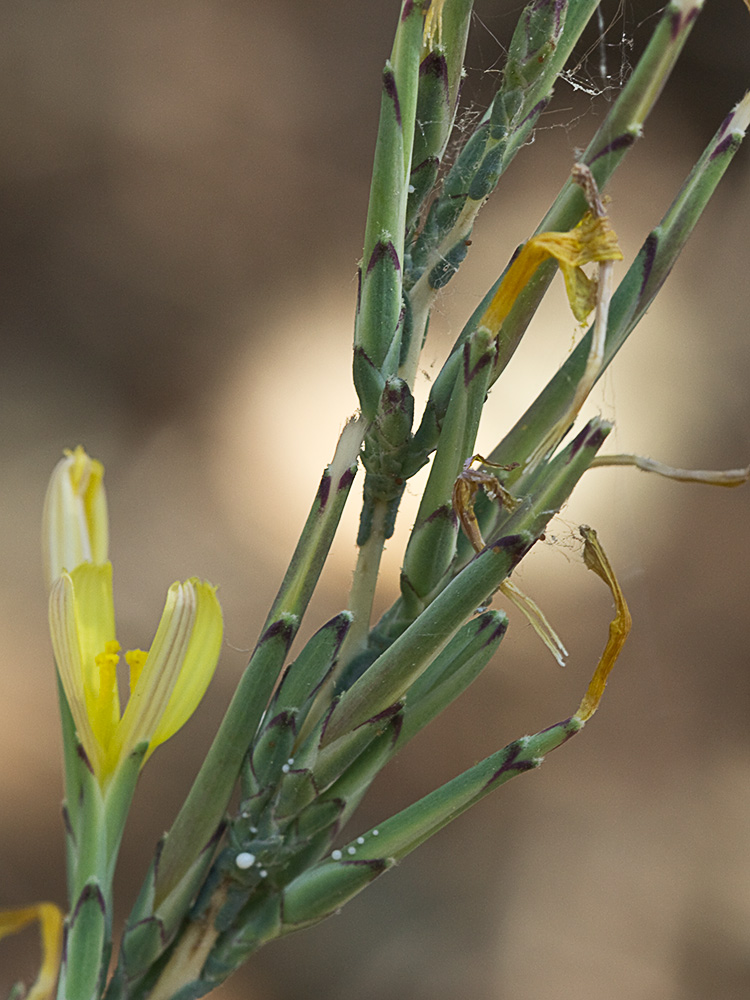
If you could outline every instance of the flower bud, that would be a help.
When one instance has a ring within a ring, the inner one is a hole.
[[[42,533],[43,561],[46,585],[48,590],[63,571],[71,572],[82,563],[102,564],[108,560],[108,523],[106,497],[103,485],[104,468],[100,462],[89,457],[80,445],[73,451],[66,450],[52,473],[44,503]]]

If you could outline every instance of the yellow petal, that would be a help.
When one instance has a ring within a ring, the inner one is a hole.
[[[108,522],[106,496],[103,485],[104,470],[101,463],[89,457],[79,445],[73,452],[67,451],[53,471],[45,498],[42,539],[44,571],[48,589],[63,570],[71,571],[83,562],[104,563],[108,557]]]
[[[112,579],[112,566],[108,562],[101,565],[82,564],[70,574],[74,587],[74,601],[76,622],[86,697],[87,711],[100,746],[106,748],[110,742],[120,717],[119,700],[116,681],[113,685],[109,670],[103,670],[100,658],[103,654],[113,656],[119,648],[116,642]],[[106,693],[101,690],[103,679],[107,687]]]
[[[432,0],[425,16],[423,32],[423,45],[425,49],[435,51],[442,39],[442,22],[443,8],[445,4],[445,0]]]
[[[574,229],[568,232],[545,232],[532,237],[522,248],[511,264],[480,321],[480,325],[494,334],[498,332],[520,293],[532,277],[540,264],[550,256],[556,259],[564,275],[569,302],[577,321],[582,322],[595,306],[596,286],[581,269],[584,264],[622,259],[622,253],[618,245],[616,235],[606,216],[593,216],[589,211]]]
[[[213,586],[194,578],[184,583],[175,583],[170,587],[164,611],[153,643],[115,735],[113,752],[117,760],[123,760],[140,742],[149,741],[148,757],[156,747],[172,736],[187,720],[198,705],[214,673],[220,650],[223,630],[221,609]]]
[[[0,912],[0,938],[21,930],[36,920],[39,920],[42,943],[42,961],[37,979],[26,996],[26,1000],[48,1000],[53,994],[59,971],[62,947],[63,913],[55,904],[44,902],[24,908]]]
[[[102,686],[102,672],[97,660],[103,653],[114,653],[115,635],[111,564],[98,565],[82,564],[71,573],[63,573],[53,584],[50,596],[49,616],[52,644],[61,679],[81,743],[97,776],[103,776],[105,754],[119,719],[119,702],[116,685],[108,672],[103,673],[106,687]]]
[[[594,530],[588,526],[582,525],[579,529],[581,535],[584,539],[584,564],[599,576],[611,590],[615,603],[616,612],[615,617],[610,623],[608,641],[587,690],[574,717],[585,723],[596,711],[602,698],[608,677],[630,632],[632,620],[624,595],[614,572]]]

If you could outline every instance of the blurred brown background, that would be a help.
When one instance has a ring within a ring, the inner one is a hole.
[[[0,662],[0,906],[64,897],[60,749],[37,531],[47,477],[62,448],[81,442],[107,465],[120,639],[127,648],[149,642],[169,582],[197,573],[220,584],[226,619],[226,653],[198,716],[145,768],[117,875],[121,918],[133,900],[156,840],[175,814],[248,655],[342,423],[356,404],[349,380],[351,319],[376,123],[380,66],[390,46],[397,0],[320,0],[316,3],[5,0],[0,15],[2,149],[0,531],[2,658]],[[541,603],[571,651],[569,666],[560,671],[517,615],[500,656],[466,696],[390,767],[353,822],[363,830],[513,738],[571,714],[606,638],[611,603],[601,584],[583,569],[572,534],[581,521],[596,525],[628,595],[636,624],[601,709],[584,736],[465,816],[348,906],[346,915],[265,949],[219,993],[225,1000],[514,998],[662,1000],[747,997],[750,992],[750,798],[748,728],[748,493],[674,484],[627,470],[593,471],[522,571],[519,583]],[[748,206],[750,159],[742,149],[663,293],[602,384],[593,407],[618,421],[612,448],[645,453],[676,465],[723,469],[748,462]],[[657,4],[612,1],[603,4],[607,45],[593,48],[576,75],[579,91],[562,81],[534,144],[522,151],[475,231],[472,258],[440,300],[424,371],[433,373],[478,298],[537,222],[613,99],[613,85],[642,48]],[[628,261],[668,205],[691,164],[748,83],[750,19],[740,0],[712,0],[697,25],[681,68],[611,189],[611,213]],[[577,331],[557,288],[491,402],[479,447],[488,449],[568,352]],[[478,2],[464,103],[484,107],[521,3]],[[353,561],[354,502],[307,623],[307,632],[344,606]],[[35,934],[0,943],[0,994],[35,969]],[[382,608],[393,597],[403,533],[389,546]]]

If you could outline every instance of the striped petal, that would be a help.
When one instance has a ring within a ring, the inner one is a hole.
[[[102,664],[102,657],[116,657],[116,648],[111,564],[97,566],[82,564],[70,573],[62,573],[54,583],[50,594],[49,617],[52,644],[62,683],[80,741],[97,776],[102,777],[107,749],[119,719],[119,702],[113,664]]]
[[[215,671],[222,640],[223,629],[221,609],[213,585],[194,578],[184,583],[175,583],[170,587],[164,611],[152,645],[131,695],[114,739],[113,758],[119,762],[142,742],[149,741],[148,757],[156,747],[171,737],[183,725],[196,709]]]

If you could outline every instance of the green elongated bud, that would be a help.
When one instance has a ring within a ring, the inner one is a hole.
[[[454,275],[467,255],[470,242],[466,235],[461,235],[457,241],[451,246],[446,248],[439,261],[437,261],[429,273],[427,279],[430,288],[434,291],[442,289]]]
[[[519,88],[526,87],[543,72],[545,62],[554,49],[557,40],[562,32],[567,12],[567,4],[534,1],[526,6],[518,22],[509,47],[505,75],[506,81]]]
[[[384,377],[397,372],[403,319],[402,290],[406,212],[412,157],[424,17],[422,5],[404,0],[391,56],[384,70],[379,123],[360,277],[360,289],[355,326],[354,379],[364,417],[369,421],[375,416],[381,392],[373,375],[379,372]]]
[[[285,709],[267,716],[257,740],[249,757],[243,766],[242,779],[242,787],[244,799],[249,802],[252,815],[259,817],[273,790],[280,780],[283,773],[282,768],[289,769],[295,740],[297,735],[297,712],[291,709]]]
[[[401,293],[403,251],[400,255],[392,239],[383,238],[375,244],[369,255],[363,262],[358,317],[355,333],[355,348],[361,351],[374,368],[385,376],[395,371],[392,360],[390,365],[385,365],[389,354],[398,358],[400,351],[400,339],[403,320]],[[363,404],[363,412],[370,418],[375,415],[376,398],[366,411]]]
[[[316,867],[318,871],[343,863],[343,859],[352,858],[363,864],[385,859],[399,861],[490,792],[515,776],[540,766],[546,754],[562,745],[583,728],[583,723],[574,716],[531,736],[521,737],[397,814],[348,844],[337,853],[337,857],[328,859]]]
[[[94,776],[80,752],[75,726],[60,678],[56,671],[63,749],[65,797],[63,812],[65,823],[67,861],[66,868],[68,896],[71,900],[76,893],[75,877],[76,861],[76,846],[81,836],[81,814],[85,796],[95,793]]]
[[[107,970],[109,954],[109,921],[105,899],[97,879],[92,877],[84,886],[66,923],[65,940],[58,992],[59,1000],[98,1000]]]
[[[149,747],[148,741],[141,741],[120,764],[107,790],[105,798],[106,822],[106,838],[105,847],[109,863],[102,875],[111,883],[122,836],[143,761]]]
[[[176,994],[176,1000],[192,1000],[222,982],[262,944],[281,935],[317,922],[334,912],[391,865],[378,861],[374,863],[339,865],[336,871],[318,866],[299,875],[281,894],[270,897],[259,897],[243,910],[240,926],[234,926],[220,935],[202,970],[200,978]]]
[[[454,123],[469,27],[474,0],[445,0],[440,13],[440,31],[426,35],[422,59],[420,65],[412,164],[406,222],[407,233],[413,228],[425,199],[436,182],[439,168]]]
[[[364,861],[349,859],[319,865],[302,874],[285,889],[283,897],[283,920],[284,932],[316,923],[335,912],[379,876],[393,866],[394,860],[386,857]]]
[[[439,53],[445,57],[447,66],[447,88],[451,105],[454,109],[458,99],[463,73],[464,58],[474,4],[474,0],[444,0],[440,14],[440,30],[426,32],[425,43],[426,54]]]
[[[508,626],[508,619],[504,612],[486,611],[463,626],[451,641],[409,689],[403,715],[403,723],[398,739],[398,746],[402,746],[457,698],[478,676],[496,652]]]
[[[406,383],[395,375],[386,380],[374,420],[366,435],[362,460],[367,472],[364,488],[363,505],[357,542],[360,547],[366,543],[371,533],[375,507],[382,502],[389,506],[384,529],[386,538],[391,536],[398,506],[405,484],[403,473],[404,462],[409,450],[409,443],[414,411],[414,399]]]
[[[274,815],[278,821],[282,822],[295,816],[319,794],[319,789],[314,778],[312,770],[317,759],[321,732],[325,724],[325,716],[317,721],[312,731],[294,751],[294,757],[283,775],[273,807]]]
[[[410,537],[410,541],[400,579],[400,587],[404,613],[409,620],[413,620],[427,604],[431,592],[447,570],[455,555],[458,521],[448,500],[424,520],[415,524]]]
[[[363,413],[367,416],[371,416],[379,398],[385,387],[385,379],[380,370],[369,356],[361,345],[355,343],[353,358],[353,367],[352,372],[353,380],[361,405],[363,399],[368,401],[367,411],[363,405]]]
[[[436,182],[439,167],[453,121],[453,109],[450,102],[447,59],[442,53],[430,51],[422,60],[419,70],[419,86],[416,113],[416,124],[413,149],[413,164],[410,177],[410,186],[406,217],[406,231],[410,231],[416,223],[419,212],[425,198]]]
[[[289,772],[283,776],[273,808],[275,817],[280,821],[288,820],[316,798],[318,791],[312,771],[309,767],[300,765],[297,755],[289,766]]]
[[[323,731],[323,746],[319,752],[313,771],[316,784],[321,791],[330,786],[362,753],[376,737],[386,731],[397,732],[401,724],[402,705],[396,702],[368,718],[356,728],[335,741],[325,741],[326,727]]]
[[[412,247],[410,255],[411,267],[404,280],[405,289],[409,290],[423,273],[430,259],[430,252],[443,234],[451,230],[459,218],[471,181],[483,157],[489,133],[489,126],[485,124],[477,128],[464,145],[455,163],[451,168],[444,180],[440,196],[433,204],[424,225],[421,234]],[[439,261],[432,260],[430,266],[435,267]]]
[[[313,924],[328,916],[435,833],[490,792],[515,776],[540,766],[546,754],[565,743],[584,726],[575,716],[534,735],[520,738],[388,820],[332,852],[326,860],[309,869],[288,885],[284,892],[282,911],[285,931]]]
[[[269,709],[269,713],[277,714],[282,711],[293,709],[296,713],[296,721],[297,731],[301,727],[314,698],[335,664],[340,648],[353,619],[349,611],[344,611],[337,615],[318,630],[307,643],[294,662],[288,666],[283,675]]]
[[[424,606],[429,594],[445,573],[455,554],[457,521],[452,505],[452,493],[455,481],[461,472],[465,461],[473,455],[478,427],[496,354],[495,339],[488,331],[480,329],[464,344],[462,378],[456,379],[443,426],[439,443],[405,555],[401,580],[402,596],[409,614],[414,618]]]

